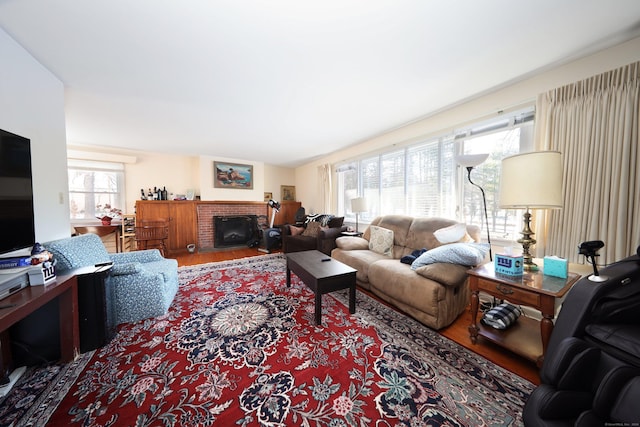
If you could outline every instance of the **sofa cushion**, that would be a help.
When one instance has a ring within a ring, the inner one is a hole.
[[[457,286],[461,284],[466,280],[467,276],[468,267],[462,265],[443,263],[435,263],[418,267],[420,268],[415,269],[415,273],[427,278],[443,284],[447,286]]]
[[[415,260],[411,266],[413,270],[425,265],[436,263],[443,263],[458,264],[468,266],[474,266],[483,262],[488,252],[488,245],[475,243],[452,243],[429,250]]]
[[[393,257],[394,231],[380,227],[374,226],[370,226],[370,232],[369,249],[377,253],[382,254],[389,257]]]
[[[302,233],[301,235],[304,236],[313,237],[317,237],[318,232],[321,226],[320,222],[312,221],[307,224],[306,228]]]
[[[407,237],[405,246],[411,250],[423,248],[432,249],[442,245],[435,236],[434,234],[437,230],[456,224],[457,221],[449,219],[434,217],[424,218],[414,218],[410,225],[410,227],[407,231]]]
[[[290,235],[295,236],[302,234],[305,230],[305,228],[292,225],[289,225],[289,227]]]
[[[428,313],[432,316],[437,317],[440,303],[445,297],[445,287],[418,274],[411,270],[409,265],[401,263],[397,260],[387,258],[374,262],[369,268],[369,278],[372,291],[386,300],[402,301],[406,305],[417,308],[424,313]]]
[[[389,260],[389,258],[385,256],[372,251],[367,248],[363,250],[344,250],[336,247],[331,253],[331,257],[356,269],[356,277],[357,283],[364,287],[365,289],[369,289],[369,269],[376,261],[385,260]],[[399,263],[397,260],[395,262]]]
[[[338,248],[346,250],[365,250],[369,248],[369,242],[365,239],[361,237],[351,236],[344,236],[336,239],[336,244]]]
[[[370,225],[365,231],[362,237],[368,240],[371,238],[371,226],[376,226],[391,230],[394,232],[394,252],[392,256],[398,259],[406,253],[402,253],[407,242],[407,234],[414,218],[408,216],[400,215],[388,215],[375,218]],[[414,249],[418,249],[423,246],[412,248]],[[398,247],[398,251],[396,253],[396,247]]]

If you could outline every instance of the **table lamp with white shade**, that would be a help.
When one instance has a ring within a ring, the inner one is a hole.
[[[531,218],[530,209],[561,209],[563,204],[562,191],[562,172],[561,153],[557,151],[542,151],[519,154],[502,159],[500,186],[500,208],[505,209],[525,209],[523,230],[519,233],[523,236],[517,242],[522,244],[524,269],[528,271],[536,271],[539,267],[532,261],[533,257],[530,252],[530,247],[536,243],[530,225]]]
[[[358,216],[359,214],[367,211],[367,202],[365,198],[363,197],[356,197],[358,198],[351,199],[351,210],[354,214],[355,212],[356,220],[356,232],[358,232]]]

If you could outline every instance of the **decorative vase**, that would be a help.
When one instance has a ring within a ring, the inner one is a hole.
[[[112,219],[112,217],[106,216],[102,216],[104,217],[100,218],[102,225],[109,226],[107,225],[111,225]]]

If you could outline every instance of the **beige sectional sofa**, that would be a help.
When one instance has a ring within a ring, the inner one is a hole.
[[[331,253],[332,257],[358,270],[356,279],[359,286],[370,291],[426,325],[436,330],[450,325],[465,309],[469,302],[469,291],[466,272],[471,265],[438,262],[438,254],[457,249],[474,248],[480,246],[469,242],[480,242],[480,228],[472,225],[466,225],[466,233],[460,241],[465,243],[452,243],[432,252],[433,249],[443,246],[434,233],[439,230],[455,227],[464,227],[452,220],[440,218],[420,218],[401,215],[388,215],[374,219],[361,237],[344,236],[336,240],[337,247]],[[400,262],[401,258],[425,247],[432,263],[420,267],[414,270],[409,264]],[[391,250],[384,254],[372,239],[372,231],[376,240],[392,239],[387,230],[393,230]],[[474,264],[478,261],[467,261]]]

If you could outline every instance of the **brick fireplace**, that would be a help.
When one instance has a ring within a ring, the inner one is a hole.
[[[267,204],[263,202],[225,201],[200,201],[197,206],[197,221],[199,249],[201,251],[221,249],[215,247],[214,240],[215,232],[214,217],[227,216],[240,216],[244,215],[267,216],[268,212]]]

